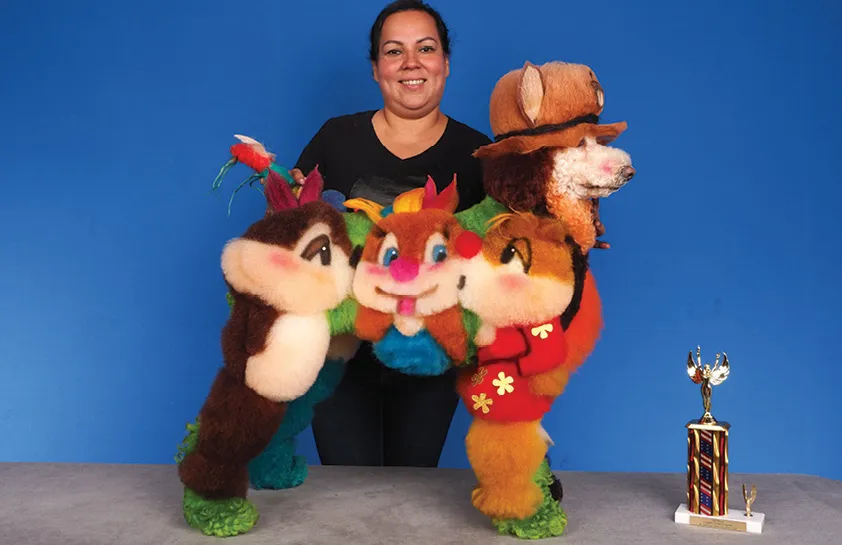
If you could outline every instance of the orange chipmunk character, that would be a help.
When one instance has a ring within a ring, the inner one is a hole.
[[[479,484],[472,494],[472,504],[485,515],[494,519],[525,519],[535,514],[543,500],[542,489],[533,481],[546,455],[548,437],[541,425],[541,419],[550,409],[555,398],[563,393],[571,373],[581,365],[593,349],[602,328],[601,302],[585,256],[560,220],[524,213],[506,213],[493,218],[478,253],[464,263],[460,304],[477,315],[481,323],[476,336],[477,362],[463,370],[457,384],[460,395],[473,419],[466,438],[467,455]]]
[[[374,223],[367,237],[353,282],[353,294],[359,305],[355,325],[357,338],[373,342],[373,352],[384,365],[407,374],[424,375],[437,375],[444,372],[453,364],[462,364],[466,356],[467,337],[458,300],[458,286],[462,269],[456,241],[465,231],[453,214],[458,204],[455,178],[441,193],[437,193],[434,181],[429,177],[426,186],[400,194],[388,208],[364,199],[352,199],[344,203],[348,208],[364,212]]]

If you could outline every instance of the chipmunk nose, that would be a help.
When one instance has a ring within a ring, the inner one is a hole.
[[[420,269],[420,265],[417,261],[401,257],[399,257],[389,264],[389,270],[393,279],[398,282],[408,282],[414,280],[418,275]]]
[[[628,165],[621,168],[618,174],[621,179],[625,181],[629,181],[635,174],[635,170],[632,166]]]
[[[482,249],[482,240],[479,235],[471,231],[465,231],[456,238],[455,247],[458,255],[465,259],[469,259],[479,254]]]

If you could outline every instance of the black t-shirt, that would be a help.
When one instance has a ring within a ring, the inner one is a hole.
[[[372,124],[373,110],[331,118],[325,123],[301,153],[296,165],[306,176],[317,164],[325,183],[324,189],[338,190],[348,198],[365,198],[387,207],[398,194],[425,185],[428,175],[434,179],[439,193],[451,183],[455,173],[460,202],[457,210],[463,210],[481,201],[484,195],[480,162],[471,155],[478,147],[491,143],[487,136],[449,117],[446,128],[437,143],[418,155],[403,160],[393,154],[379,141]]]

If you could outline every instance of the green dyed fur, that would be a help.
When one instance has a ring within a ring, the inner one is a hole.
[[[328,319],[331,337],[345,334],[354,334],[355,330],[355,322],[358,308],[358,304],[355,299],[348,297],[337,307],[328,311]]]
[[[500,535],[512,535],[522,539],[543,539],[562,535],[567,525],[567,515],[559,503],[552,498],[549,488],[552,482],[552,474],[548,464],[545,459],[533,481],[541,487],[544,497],[543,502],[536,513],[528,519],[521,519],[493,520],[492,522]]]
[[[463,228],[474,232],[483,238],[486,234],[488,221],[499,214],[511,212],[508,208],[496,201],[490,197],[486,196],[481,202],[466,210],[456,213],[455,216]]]
[[[348,234],[353,246],[364,246],[365,240],[374,223],[362,212],[345,212],[342,214],[345,221]]]
[[[207,500],[194,493],[186,487],[183,502],[183,510],[185,519],[189,526],[200,531],[205,535],[220,537],[230,537],[246,533],[253,528],[259,518],[259,514],[254,504],[243,498],[235,498],[223,500]]]
[[[475,337],[480,326],[480,321],[479,316],[467,309],[462,308],[462,319],[468,341],[467,342],[467,347],[466,356],[464,364],[470,364],[475,359],[477,348],[474,342]]]
[[[246,533],[254,526],[259,518],[259,514],[255,506],[245,498],[233,498],[221,500],[210,500],[203,498],[185,486],[182,507],[185,520],[189,526],[196,529],[209,536],[228,537]],[[187,425],[188,434],[179,446],[175,462],[180,463],[195,447],[198,440],[199,420]]]

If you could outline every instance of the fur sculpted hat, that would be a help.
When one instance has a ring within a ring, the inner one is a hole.
[[[595,137],[600,144],[608,144],[627,128],[627,123],[623,122],[599,125],[599,117],[604,107],[604,92],[593,71],[588,66],[556,61],[537,66],[527,61],[521,69],[510,71],[497,82],[490,98],[490,123],[495,142],[479,148],[473,155],[479,158],[493,157],[505,154],[527,154],[545,147],[576,147],[585,136]]]

